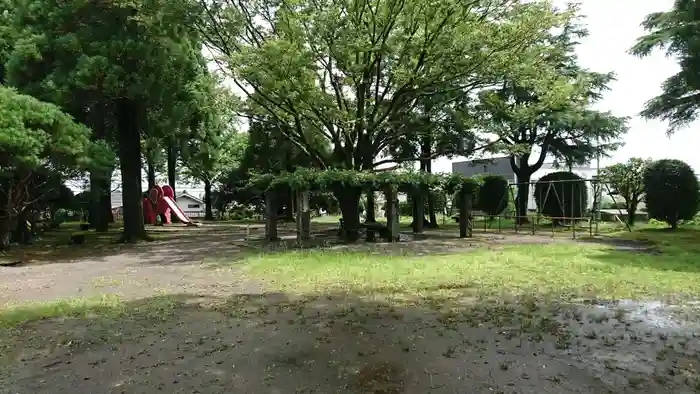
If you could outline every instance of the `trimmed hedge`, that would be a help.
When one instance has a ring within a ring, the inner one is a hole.
[[[683,161],[672,159],[657,160],[649,166],[644,174],[645,202],[649,217],[668,223],[672,228],[676,228],[681,220],[692,220],[698,211],[700,198],[700,190],[696,176],[692,168]]]
[[[501,214],[507,208],[508,204],[509,183],[504,177],[496,175],[487,175],[482,180],[478,193],[478,198],[476,206],[478,209],[491,216],[495,216]]]
[[[570,172],[562,171],[547,174],[538,180],[535,186],[535,199],[537,206],[542,214],[550,217],[559,218],[583,217],[587,207],[588,199],[588,192],[586,181],[578,175]]]

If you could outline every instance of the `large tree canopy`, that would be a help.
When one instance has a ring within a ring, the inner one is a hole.
[[[564,16],[555,14],[547,3],[516,4],[505,2],[440,0],[428,3],[416,0],[400,1],[355,2],[346,0],[326,0],[320,1],[202,2],[209,10],[207,19],[200,24],[208,45],[221,55],[219,59],[250,98],[257,110],[293,127],[283,130],[286,136],[322,166],[336,166],[355,169],[373,169],[375,156],[408,131],[391,125],[398,115],[416,104],[419,98],[444,93],[446,89],[472,90],[488,85],[501,73],[517,64],[524,49],[536,44],[544,32],[560,23]],[[312,145],[310,134],[321,134],[332,148],[329,152],[320,151]]]
[[[511,166],[518,179],[518,195],[517,214],[523,222],[526,218],[531,176],[540,169],[548,157],[569,164],[581,164],[618,147],[618,136],[627,131],[626,118],[615,116],[611,113],[594,110],[590,106],[600,98],[613,78],[613,74],[594,72],[581,67],[575,55],[575,47],[578,38],[588,33],[576,23],[576,18],[571,18],[563,29],[550,35],[545,42],[551,49],[545,57],[546,61],[534,67],[530,64],[524,64],[519,75],[505,74],[499,86],[479,91],[479,99],[471,110],[484,131],[491,133],[499,143],[500,149],[509,155]]]
[[[22,212],[41,198],[49,190],[44,188],[42,193],[32,193],[58,174],[87,168],[94,164],[91,160],[91,155],[100,152],[94,149],[90,140],[90,130],[74,121],[71,117],[54,105],[39,101],[30,96],[20,94],[12,89],[0,87],[0,248],[6,248],[9,240],[8,236],[13,223]],[[59,187],[61,182],[50,182]]]
[[[198,25],[206,41],[223,67],[248,97],[249,109],[256,115],[270,117],[282,126],[275,130],[294,144],[319,166],[363,170],[374,170],[377,156],[414,130],[400,126],[403,117],[424,97],[461,97],[493,83],[505,72],[516,73],[523,62],[536,63],[538,58],[534,53],[547,48],[541,42],[549,30],[563,24],[570,16],[569,11],[557,12],[546,2],[519,3],[511,2],[438,0],[430,2],[420,0],[359,2],[350,0],[225,2],[201,0],[201,5],[207,8],[206,16]],[[351,238],[358,216],[359,190],[336,191]],[[447,95],[451,91],[460,91],[462,95]]]
[[[37,97],[56,103],[97,131],[104,131],[106,119],[111,119],[111,129],[118,148],[124,200],[124,240],[133,240],[145,236],[141,211],[141,136],[155,129],[152,119],[178,119],[183,121],[189,117],[181,112],[188,86],[204,66],[201,62],[200,44],[186,27],[193,12],[187,2],[111,0],[100,1],[80,0],[70,2],[28,0],[17,3],[15,28],[26,33],[15,44],[7,66],[7,78],[10,84]]]
[[[665,50],[667,56],[676,58],[680,67],[680,71],[667,79],[662,86],[662,93],[648,101],[641,115],[647,118],[658,118],[669,122],[669,134],[697,119],[700,104],[700,14],[698,8],[700,4],[697,0],[675,0],[672,10],[665,12],[657,12],[647,15],[642,24],[643,27],[648,33],[640,37],[631,49],[631,53],[644,58],[649,55],[656,49]]]
[[[237,129],[236,108],[238,104],[237,98],[226,88],[221,85],[221,80],[214,75],[202,73],[195,88],[197,105],[201,119],[199,127],[192,131],[189,139],[184,148],[183,159],[188,176],[204,184],[205,219],[213,220],[212,201],[212,187],[221,180],[222,176],[240,167],[247,144],[247,134],[239,133]]]

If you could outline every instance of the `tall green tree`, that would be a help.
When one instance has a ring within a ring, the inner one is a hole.
[[[647,57],[656,49],[665,50],[667,56],[675,58],[681,70],[664,81],[661,94],[649,100],[640,115],[652,119],[661,119],[669,122],[668,132],[671,133],[697,119],[698,111],[700,107],[700,43],[700,14],[698,10],[700,3],[696,0],[676,0],[671,10],[664,12],[657,12],[647,15],[641,25],[648,33],[638,38],[630,53],[640,57]]]
[[[392,125],[407,108],[413,107],[419,98],[443,93],[458,86],[467,93],[488,86],[503,72],[521,66],[524,52],[539,42],[547,31],[561,24],[567,16],[552,9],[550,4],[542,2],[511,2],[439,0],[428,2],[421,0],[360,2],[345,0],[271,0],[234,2],[201,0],[206,16],[198,25],[210,48],[221,54],[220,61],[257,111],[285,126],[277,129],[280,135],[292,142],[320,167],[336,167],[359,170],[373,170],[379,153],[410,131]],[[349,239],[357,239],[360,188],[339,187],[334,192],[340,204]],[[314,143],[319,137],[325,141],[323,150]]]
[[[7,68],[8,80],[23,91],[57,104],[84,123],[91,113],[114,117],[113,133],[118,152],[123,194],[124,222],[123,241],[132,241],[146,237],[141,209],[141,136],[148,132],[148,111],[153,108],[161,110],[164,117],[175,115],[178,108],[174,103],[180,94],[195,77],[200,65],[200,46],[196,36],[186,28],[193,15],[185,2],[110,0],[101,1],[79,0],[68,3],[56,0],[43,1],[27,0],[17,4],[17,27],[28,32],[16,43]]]
[[[234,95],[227,89],[221,85],[221,81],[213,75],[202,73],[200,82],[196,88],[199,92],[198,99],[198,110],[202,118],[202,123],[193,132],[188,142],[184,161],[188,176],[204,184],[205,219],[210,220],[214,219],[212,208],[212,189],[221,179],[222,175],[240,167],[246,148],[248,135],[237,131],[236,107],[238,103]]]
[[[605,168],[601,171],[601,180],[609,185],[612,193],[621,196],[624,200],[626,210],[628,214],[627,219],[629,225],[633,226],[635,222],[635,217],[639,203],[642,201],[644,194],[644,175],[646,170],[652,163],[652,159],[630,158],[627,162],[614,164]]]
[[[56,106],[18,93],[12,89],[0,87],[0,249],[6,249],[10,241],[10,233],[15,227],[19,219],[24,218],[23,214],[52,190],[42,186],[53,185],[57,192],[63,182],[52,182],[50,178],[88,168],[92,164],[90,155],[97,152],[91,147],[90,130],[76,122]]]
[[[466,111],[473,111],[483,129],[497,136],[501,150],[509,155],[511,167],[517,177],[518,187],[516,206],[517,216],[521,222],[526,222],[531,176],[541,168],[548,157],[570,165],[583,163],[618,147],[618,137],[627,131],[626,118],[594,110],[589,107],[600,98],[613,78],[613,74],[592,72],[581,67],[574,53],[577,38],[588,34],[576,24],[578,20],[573,16],[561,31],[551,35],[545,42],[551,50],[537,68],[528,67],[518,76],[506,75],[497,88],[486,89],[480,92],[478,103]]]

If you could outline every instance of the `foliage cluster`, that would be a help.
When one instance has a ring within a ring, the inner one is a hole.
[[[588,199],[588,188],[585,180],[576,174],[565,171],[560,171],[547,174],[540,178],[535,185],[535,201],[540,212],[545,215],[560,220],[563,218],[580,218],[584,216],[587,207]]]
[[[481,184],[478,190],[477,202],[476,207],[490,216],[495,216],[504,212],[508,205],[509,183],[504,177],[496,175],[487,175],[481,179]]]
[[[454,194],[463,191],[474,194],[478,190],[479,181],[471,178],[465,177],[460,174],[452,174],[446,175],[421,172],[385,172],[377,173],[366,171],[343,170],[329,169],[324,171],[305,168],[300,168],[293,172],[283,172],[279,174],[264,174],[252,177],[247,186],[261,191],[265,191],[281,187],[287,187],[299,191],[325,191],[340,187],[351,187],[369,190],[411,191],[420,189],[435,190],[441,190],[448,194]]]
[[[643,201],[644,193],[644,174],[646,170],[651,163],[651,159],[631,158],[627,162],[614,164],[603,169],[600,174],[601,180],[609,186],[611,194],[621,196],[623,201],[609,201],[606,207],[602,203],[600,208],[607,208],[607,207],[625,209],[627,213],[627,219],[629,226],[634,225],[638,204]]]
[[[644,174],[644,189],[647,212],[651,218],[663,221],[669,224],[674,230],[682,220],[692,220],[697,213],[700,206],[700,189],[697,178],[692,168],[683,161],[672,159],[664,159],[655,162],[648,166]]]

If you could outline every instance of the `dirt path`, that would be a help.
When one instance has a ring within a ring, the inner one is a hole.
[[[414,305],[342,295],[303,299],[285,294],[263,294],[264,284],[247,279],[236,266],[219,269],[201,265],[204,259],[250,253],[240,241],[261,231],[257,228],[200,228],[163,242],[105,251],[97,257],[0,269],[0,304],[118,293],[130,302],[117,315],[36,321],[7,332],[0,343],[0,392],[9,394],[138,393],[373,393],[380,394],[469,393],[695,393],[700,391],[700,328],[688,315],[688,309],[676,310],[654,304],[540,305],[535,302],[508,303],[472,299],[450,304],[423,302]],[[431,239],[395,246],[364,246],[370,253],[451,253],[467,251],[478,245],[497,248],[512,241],[508,237],[490,236],[472,240]],[[518,242],[539,243],[553,242],[547,237],[520,237]]]
[[[246,236],[261,230],[254,228],[228,226],[219,228],[185,229],[177,227],[162,231],[172,231],[174,236],[164,241],[128,246],[108,245],[103,250],[89,251],[88,255],[66,257],[58,256],[52,261],[38,261],[15,267],[0,267],[0,305],[33,301],[48,301],[62,298],[99,296],[107,294],[121,296],[127,299],[137,299],[163,294],[187,293],[220,296],[242,294],[259,294],[262,290],[261,285],[246,279],[233,267],[223,270],[202,268],[202,262],[206,259],[227,256],[236,256],[242,253],[240,243]]]
[[[11,348],[2,352],[14,354],[15,363],[4,373],[3,393],[25,394],[114,393],[403,393],[412,394],[435,393],[655,393],[659,392],[692,393],[700,387],[697,373],[699,343],[688,331],[650,327],[627,313],[565,307],[541,307],[495,304],[463,305],[452,308],[399,307],[379,301],[331,297],[298,301],[280,294],[234,298],[226,301],[206,300],[205,305],[173,306],[173,299],[148,301],[159,308],[146,310],[143,306],[115,321],[101,318],[34,322],[13,335]],[[184,295],[177,297],[182,304],[203,302]]]

